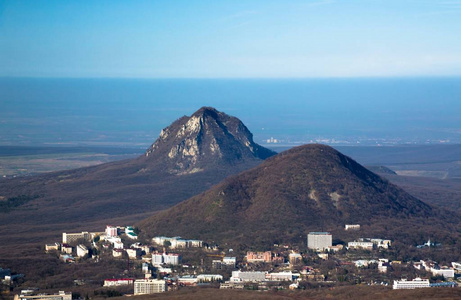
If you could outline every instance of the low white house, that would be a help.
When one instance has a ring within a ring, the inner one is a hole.
[[[135,279],[129,278],[121,278],[119,279],[107,279],[104,281],[104,285],[105,287],[118,286],[124,286],[133,284],[134,280]]]
[[[218,274],[202,274],[197,276],[197,282],[210,282],[221,281],[223,280],[223,276]]]
[[[372,250],[373,248],[373,243],[371,242],[353,241],[355,242],[349,242],[348,244],[348,248],[353,249],[359,249]]]
[[[141,251],[138,249],[132,248],[128,248],[130,249],[126,249],[127,255],[128,253],[129,258],[134,259],[136,259],[140,257]]]
[[[73,248],[73,247],[67,244],[62,244],[61,247],[61,252],[68,254],[72,254]]]
[[[60,247],[60,243],[54,243],[52,244],[46,244],[45,247],[45,251],[48,252],[54,250],[58,251]]]
[[[358,224],[346,224],[345,226],[345,230],[360,230],[360,225]]]
[[[113,257],[117,258],[121,258],[123,254],[125,251],[122,249],[113,249],[112,253],[113,255]]]

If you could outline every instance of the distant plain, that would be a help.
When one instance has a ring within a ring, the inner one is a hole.
[[[376,172],[375,166],[385,166],[397,174],[377,173],[403,188],[418,198],[429,203],[461,211],[461,145],[405,145],[383,147],[371,146],[335,146],[335,148]],[[14,147],[8,146],[0,146],[0,176],[8,178],[16,176],[28,176],[101,164],[107,162],[133,158],[143,154],[146,149],[142,147],[133,148],[125,147],[72,147],[66,146],[38,147],[18,146]],[[276,146],[262,143],[277,152],[291,148],[286,146]]]

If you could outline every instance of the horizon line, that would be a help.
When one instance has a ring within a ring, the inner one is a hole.
[[[101,79],[110,79],[133,80],[333,80],[356,79],[427,79],[460,78],[461,74],[457,75],[414,75],[392,76],[330,76],[308,77],[146,77],[102,76],[61,76],[63,77],[55,76],[0,76],[0,79],[92,79],[96,80]]]

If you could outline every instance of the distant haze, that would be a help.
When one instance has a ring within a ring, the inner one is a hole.
[[[241,119],[255,136],[255,142],[263,144],[272,137],[278,140],[279,144],[291,144],[313,142],[346,144],[461,143],[461,78],[365,79],[241,80],[165,79],[159,80],[113,79],[0,79],[0,145],[35,145],[48,144],[137,146],[147,148],[158,136],[160,130],[182,115],[189,115],[202,106],[211,106]]]
[[[0,76],[39,77],[196,78],[280,78],[434,76],[461,76],[461,2],[457,0],[434,0],[426,1],[404,0],[289,0],[269,0],[195,1],[187,0],[165,1],[136,1],[114,0],[81,1],[23,0],[19,1],[0,1]]]

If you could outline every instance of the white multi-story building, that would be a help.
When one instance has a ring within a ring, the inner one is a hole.
[[[446,268],[431,268],[431,273],[432,271],[433,276],[442,276],[446,279],[450,278],[454,278],[455,274],[455,273],[454,269]]]
[[[399,281],[394,281],[393,288],[394,289],[408,289],[423,288],[430,287],[430,284],[428,279],[415,278],[414,280],[410,281],[403,279]]]
[[[152,258],[151,262],[153,266],[158,266],[163,264],[163,254],[161,253],[152,253]]]
[[[239,271],[234,271],[232,272],[232,276],[230,279],[231,282],[261,282],[266,280],[266,272],[256,271],[243,271],[245,272]]]
[[[179,254],[171,253],[153,253],[152,255],[152,259],[151,261],[152,265],[157,266],[164,264],[179,265],[181,262],[181,257]]]
[[[453,278],[455,274],[455,269],[444,266],[440,267],[436,262],[432,261],[428,261],[420,260],[420,262],[415,262],[414,265],[415,268],[420,270],[423,269],[427,271],[430,271],[433,275],[434,276],[442,276],[446,278]]]
[[[164,264],[179,265],[181,261],[181,256],[178,254],[171,253],[169,254],[165,254],[164,252],[163,257]]]
[[[166,281],[162,280],[150,279],[141,279],[139,280],[135,280],[134,283],[134,295],[149,294],[166,292],[167,290],[167,285]]]
[[[109,226],[109,224],[106,228],[105,233],[107,237],[114,237],[118,236],[118,228],[113,226]]]
[[[85,245],[79,244],[79,246],[78,244],[76,248],[77,250],[77,255],[78,257],[82,257],[89,254],[89,250],[88,249]]]
[[[266,279],[270,281],[293,281],[293,276],[296,275],[298,278],[300,274],[294,274],[293,273],[290,271],[288,272],[268,273],[266,275]]]
[[[70,292],[59,291],[59,293],[57,294],[48,294],[28,295],[22,295],[24,294],[14,296],[14,300],[72,300],[72,293]]]
[[[309,249],[318,250],[322,251],[327,248],[332,246],[332,235],[328,232],[310,232],[307,237],[307,245]]]
[[[62,235],[62,243],[69,243],[76,242],[81,239],[86,241],[90,240],[91,236],[89,232],[73,233],[65,233],[65,231]]]

